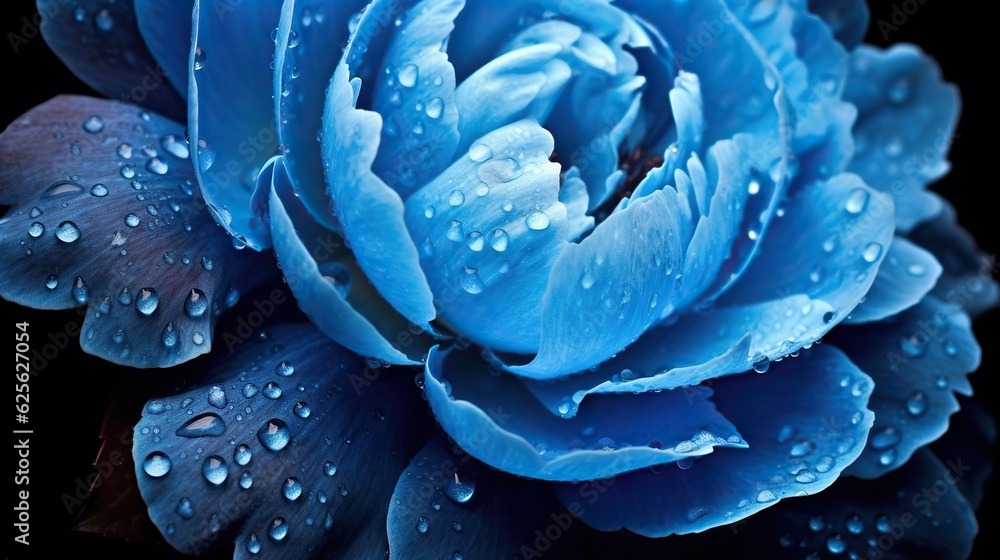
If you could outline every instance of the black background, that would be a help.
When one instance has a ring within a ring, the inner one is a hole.
[[[946,80],[958,84],[963,96],[963,113],[951,153],[952,173],[932,187],[957,207],[960,223],[974,235],[986,253],[997,254],[996,138],[1000,104],[994,84],[999,35],[994,14],[979,4],[926,0],[904,25],[884,38],[874,23],[891,17],[893,4],[902,5],[903,1],[872,0],[872,25],[866,41],[882,47],[901,42],[915,42],[939,61]],[[161,544],[129,543],[71,530],[77,520],[67,514],[59,497],[75,488],[77,479],[94,471],[91,464],[100,446],[98,435],[106,409],[112,401],[111,388],[123,373],[114,366],[83,355],[74,340],[43,374],[33,379],[31,389],[33,427],[31,477],[32,557],[42,557],[42,551],[62,551],[76,558],[174,557],[176,553]],[[34,37],[14,55],[7,39],[0,48],[3,58],[0,87],[4,93],[0,123],[2,127],[33,106],[60,93],[96,94],[72,76],[50,52],[41,37]],[[997,374],[1000,350],[997,346],[1000,314],[995,310],[975,322],[975,331],[984,351],[983,365],[972,378],[977,394],[997,418],[1000,402],[987,380]],[[980,531],[973,557],[984,557],[997,546],[1000,494],[996,476],[987,485],[987,497],[979,511]],[[74,313],[35,312],[0,301],[0,316],[8,324],[16,320],[31,321],[33,333],[59,330]],[[2,9],[2,31],[20,33],[24,16],[30,20],[35,14],[34,2],[5,0]],[[125,376],[146,376],[146,372],[126,371]],[[151,380],[159,377],[157,373],[148,373]],[[224,552],[215,556],[230,557]]]

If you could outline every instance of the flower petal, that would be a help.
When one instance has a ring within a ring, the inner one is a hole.
[[[634,471],[605,481],[578,484],[559,484],[556,489],[565,505],[589,501],[581,519],[599,530],[610,531],[625,528],[648,537],[697,532],[726,523],[732,523],[777,503],[780,499],[819,492],[834,482],[842,470],[860,454],[874,415],[865,408],[872,381],[835,348],[819,347],[796,359],[776,364],[763,376],[747,375],[728,377],[713,385],[718,410],[740,427],[750,447],[746,449],[719,450],[684,469],[668,464],[664,469]]]
[[[248,345],[217,371],[218,382],[148,402],[134,432],[133,453],[140,490],[148,506],[150,517],[170,544],[184,553],[201,553],[236,542],[236,558],[248,558],[260,552],[274,558],[370,558],[372,550],[384,550],[386,539],[384,517],[394,481],[406,466],[406,458],[421,445],[421,402],[412,391],[412,383],[395,372],[364,369],[359,358],[339,347],[309,325],[276,327],[268,340]]]
[[[160,66],[149,51],[140,33],[132,0],[109,2],[98,0],[80,0],[71,4],[62,0],[37,0],[38,12],[43,15],[40,28],[45,41],[74,74],[91,87],[112,99],[143,105],[174,119],[181,119],[184,113],[184,99],[167,82],[168,73],[175,69]],[[20,46],[12,41],[13,50],[16,54]]]
[[[807,4],[810,11],[818,15],[830,28],[836,38],[849,50],[857,46],[862,41],[869,26],[870,14],[865,0],[808,0]]]
[[[938,298],[958,306],[974,318],[992,308],[1000,297],[1000,290],[994,277],[996,272],[995,258],[984,254],[978,247],[971,235],[957,223],[955,209],[947,202],[943,202],[943,211],[933,219],[919,225],[909,233],[909,238],[932,253],[943,268],[943,273],[931,293]]]
[[[282,161],[278,158],[273,171],[274,179],[270,188],[269,219],[275,252],[285,278],[299,305],[317,327],[335,341],[361,356],[392,364],[419,365],[430,344],[424,342],[402,317],[376,293],[339,236],[315,223],[292,192]]]
[[[877,416],[864,452],[848,473],[865,478],[875,478],[905,463],[916,449],[940,437],[947,429],[949,416],[959,409],[953,391],[968,395],[973,392],[966,376],[980,364],[981,350],[972,332],[969,317],[958,308],[928,296],[915,306],[897,316],[881,322],[838,329],[834,343],[848,354],[854,362],[876,380],[870,406]]]
[[[421,265],[432,289],[440,317],[457,332],[486,347],[507,351],[529,353],[537,351],[542,320],[542,301],[551,271],[570,234],[566,209],[558,199],[560,165],[549,161],[553,145],[552,137],[531,118],[499,128],[476,141],[465,156],[407,200],[405,218],[411,238],[422,241]]]
[[[890,317],[917,304],[935,285],[942,272],[942,268],[933,255],[902,237],[897,236],[893,240],[881,265],[875,280],[862,301],[845,320],[846,323],[856,324],[877,321]]]
[[[680,391],[624,397],[610,396],[595,397],[592,404],[572,418],[556,418],[534,400],[517,378],[506,374],[494,375],[487,373],[487,365],[474,353],[433,349],[429,356],[424,377],[426,395],[438,421],[463,449],[489,465],[517,475],[548,480],[574,480],[602,478],[661,463],[675,461],[711,453],[714,447],[744,447],[745,443],[730,422],[715,410],[709,390],[692,395]]]
[[[896,226],[907,232],[918,223],[934,216],[942,209],[940,199],[925,190],[926,186],[946,174],[950,168],[947,157],[952,141],[960,105],[959,92],[955,86],[942,81],[940,70],[932,59],[913,45],[901,44],[884,51],[873,47],[863,46],[852,52],[850,71],[844,98],[858,107],[859,115],[854,129],[856,152],[849,170],[862,176],[868,184],[884,192],[891,193],[896,201]]]
[[[383,119],[377,113],[356,108],[362,80],[350,76],[351,69],[343,62],[338,67],[330,84],[323,120],[324,131],[322,144],[328,194],[332,198],[345,240],[352,249],[359,265],[383,297],[407,319],[426,330],[430,330],[429,323],[435,316],[432,293],[420,267],[417,249],[406,228],[403,202],[398,194],[371,170],[379,145]],[[350,60],[353,47],[349,46],[344,56]]]
[[[682,220],[676,191],[670,189],[658,191],[611,215],[580,243],[567,246],[556,261],[541,306],[542,321],[541,342],[537,354],[529,364],[508,367],[510,371],[536,379],[550,379],[586,369],[604,361],[636,340],[647,328],[672,312],[680,291],[675,272],[681,270],[683,241],[680,234]]]
[[[515,477],[478,462],[457,446],[449,446],[442,434],[434,437],[414,458],[397,483],[390,504],[387,522],[390,555],[400,558],[514,558],[524,554],[524,548],[537,539],[536,531],[554,523],[560,528],[560,536],[544,553],[562,557],[581,557],[580,535],[571,528],[575,521],[569,512],[561,512],[550,484]]]
[[[404,199],[436,176],[450,164],[459,142],[459,110],[456,99],[454,70],[443,47],[454,27],[454,19],[465,4],[465,0],[422,0],[398,18],[398,29],[393,32],[393,38],[384,55],[382,74],[374,83],[372,107],[384,120],[378,155],[371,169]]]
[[[277,152],[278,142],[272,95],[270,63],[276,46],[270,36],[279,18],[281,1],[268,0],[251,9],[217,10],[215,2],[195,0],[193,42],[189,72],[188,121],[191,139],[197,142],[195,168],[204,197],[217,221],[228,231],[258,251],[271,246],[266,224],[250,210],[250,198],[262,167]]]
[[[172,85],[186,100],[188,92],[188,66],[191,52],[192,18],[194,0],[133,0],[138,29],[151,54],[164,70]],[[234,6],[220,2],[217,9],[233,11]]]
[[[317,140],[321,125],[327,87],[341,57],[340,49],[328,46],[346,44],[349,34],[348,21],[365,7],[367,0],[347,0],[335,2],[321,2],[286,0],[279,20],[275,56],[274,97],[279,139],[284,148],[282,152],[285,167],[295,192],[315,221],[333,231],[339,231],[326,190],[320,186],[325,184],[321,145]],[[288,48],[295,41],[295,47]]]
[[[66,309],[89,304],[81,338],[83,350],[113,362],[136,367],[167,367],[209,352],[217,314],[234,304],[240,295],[256,285],[270,269],[266,257],[237,251],[228,236],[217,227],[193,189],[194,174],[180,125],[132,106],[78,96],[60,96],[33,109],[11,125],[0,138],[0,159],[20,164],[3,166],[0,176],[4,201],[15,206],[0,222],[0,254],[3,297],[35,308]]]

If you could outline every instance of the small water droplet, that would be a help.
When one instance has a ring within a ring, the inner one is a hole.
[[[129,213],[125,218],[124,222],[127,226],[132,227],[136,227],[140,224],[140,219],[135,214]]]
[[[476,162],[483,162],[493,157],[493,152],[491,148],[485,144],[477,143],[470,147],[468,154],[470,159]]]
[[[245,444],[241,444],[234,450],[234,460],[237,464],[241,466],[245,466],[250,463],[252,457],[252,453],[249,447]]]
[[[329,461],[324,464],[324,475],[333,477],[337,472],[337,468],[335,464]]]
[[[284,448],[290,442],[290,432],[285,423],[278,419],[271,419],[257,431],[257,437],[265,447],[273,451],[278,451]]]
[[[208,401],[211,405],[221,409],[226,407],[227,402],[227,398],[223,389],[220,386],[216,385],[210,388],[208,392]]]
[[[757,496],[756,500],[760,503],[765,503],[773,501],[778,498],[769,490],[764,489]]]
[[[411,88],[415,86],[419,77],[419,70],[417,66],[413,64],[406,64],[398,71],[398,78],[400,85],[407,88]]]
[[[246,547],[247,551],[251,554],[257,554],[261,551],[261,546],[255,532],[251,532],[251,533],[246,543]]]
[[[89,289],[87,285],[81,277],[77,277],[75,280],[71,290],[71,295],[76,302],[81,305],[87,303],[89,296]]]
[[[694,507],[689,509],[686,515],[686,519],[688,523],[693,523],[711,513],[712,509],[708,507]]]
[[[434,97],[427,105],[425,111],[428,117],[432,119],[438,119],[442,114],[444,107],[444,103],[442,99],[438,97]]]
[[[863,212],[867,206],[870,198],[870,194],[866,189],[858,188],[853,191],[848,197],[845,204],[845,210],[850,214],[857,215]]]
[[[191,519],[194,515],[194,510],[192,504],[188,498],[182,498],[179,502],[175,512],[183,519]]]
[[[184,308],[186,314],[190,317],[194,318],[203,316],[209,306],[209,302],[207,296],[202,290],[195,288],[190,291],[185,301]]]
[[[450,194],[449,201],[449,205],[453,207],[457,207],[463,204],[465,200],[464,194],[459,190],[455,190]]]
[[[282,393],[281,389],[278,383],[272,381],[265,384],[262,392],[266,398],[272,399],[276,399],[280,397]]]
[[[311,414],[311,410],[307,403],[302,401],[296,403],[293,407],[293,411],[295,415],[303,419],[308,418]]]
[[[908,413],[914,416],[919,416],[925,413],[927,409],[927,401],[925,393],[921,391],[915,391],[907,398],[906,407]]]
[[[89,133],[93,134],[101,132],[105,128],[105,123],[101,117],[97,115],[93,115],[86,119],[83,124],[83,130]]]
[[[843,553],[846,547],[846,543],[840,535],[835,535],[827,538],[827,548],[831,553],[836,555]]]
[[[855,535],[861,534],[864,530],[864,523],[860,516],[855,513],[847,518],[845,522],[845,526],[848,532]]]
[[[302,486],[299,480],[293,477],[287,478],[282,487],[282,493],[285,498],[291,501],[296,500],[302,493]]]
[[[157,293],[152,287],[147,287],[140,290],[136,299],[136,308],[143,316],[150,316],[155,312],[158,306],[159,300]]]
[[[222,484],[228,476],[228,467],[224,459],[216,454],[207,458],[202,465],[202,472],[206,480],[217,486]]]
[[[758,373],[764,373],[768,371],[770,364],[770,360],[766,357],[754,362],[752,366],[754,371]]]
[[[862,254],[865,261],[869,263],[873,263],[881,257],[883,249],[882,245],[878,243],[873,242],[866,246]]]
[[[193,65],[195,70],[200,70],[204,68],[207,62],[207,54],[201,47],[196,47],[194,54]]]
[[[544,212],[538,211],[534,211],[526,217],[525,222],[529,229],[537,231],[545,230],[551,223],[550,218]]]
[[[464,267],[464,274],[461,275],[460,284],[465,291],[473,295],[481,293],[485,287],[478,274],[477,269],[469,267]]]
[[[65,243],[72,243],[76,241],[80,238],[81,234],[80,230],[74,222],[70,221],[63,221],[58,226],[55,233],[57,239]]]
[[[476,486],[475,480],[472,476],[470,472],[457,471],[450,477],[445,479],[442,485],[442,490],[446,496],[452,501],[459,504],[464,504],[469,502],[472,498],[474,494]]]
[[[479,252],[483,250],[485,246],[485,236],[481,233],[477,231],[472,231],[466,237],[466,244],[473,252]]]
[[[31,237],[35,238],[39,237],[44,233],[45,229],[43,224],[36,221],[29,225],[28,232]]]
[[[892,426],[888,426],[877,431],[871,434],[869,441],[873,449],[880,450],[892,447],[899,443],[902,439],[902,435],[899,430]]]
[[[273,520],[268,530],[269,537],[276,541],[281,541],[287,536],[288,530],[288,526],[283,518],[278,517]]]
[[[426,533],[429,528],[429,524],[427,519],[423,516],[419,516],[416,526],[416,530],[421,533]]]

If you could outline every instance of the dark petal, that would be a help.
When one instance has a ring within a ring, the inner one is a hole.
[[[109,2],[101,0],[81,0],[71,3],[64,0],[37,0],[38,11],[43,15],[41,30],[45,41],[74,74],[97,91],[115,100],[146,106],[176,120],[183,120],[185,109],[184,95],[179,96],[168,80],[168,74],[173,68],[159,66],[140,35],[132,0]]]
[[[437,435],[417,454],[397,482],[390,504],[387,522],[390,552],[393,558],[438,558],[442,559],[481,558],[521,558],[543,550],[546,556],[565,558],[581,557],[579,523],[572,512],[559,505],[549,483],[519,478],[491,468],[477,461],[456,445],[449,445],[444,435]]]
[[[83,97],[61,96],[31,110],[10,126],[0,139],[0,160],[19,163],[0,169],[3,201],[14,206],[1,223],[3,296],[22,305],[45,309],[66,309],[88,304],[87,316],[80,334],[84,350],[113,362],[136,367],[168,367],[210,351],[216,317],[261,280],[271,268],[268,257],[236,250],[230,237],[216,225],[195,192],[194,177],[181,127],[159,116],[128,105]]]
[[[269,220],[275,252],[283,274],[299,305],[319,329],[339,344],[360,355],[392,364],[420,364],[431,344],[429,337],[418,337],[419,330],[413,327],[377,294],[338,235],[313,221],[300,201],[293,193],[283,166],[283,159],[278,157],[273,167],[273,183],[266,185],[269,192]]]
[[[933,255],[902,237],[895,237],[888,249],[872,285],[859,305],[852,310],[844,323],[857,324],[881,320],[894,315],[917,304],[935,285],[943,269]]]
[[[278,26],[274,81],[278,132],[283,147],[284,164],[296,193],[316,221],[334,231],[338,229],[329,197],[326,193],[321,148],[317,138],[320,132],[327,87],[342,54],[341,48],[348,40],[350,18],[366,7],[367,0],[341,0],[334,2],[285,2]],[[294,42],[298,44],[292,48],[287,47]]]
[[[942,205],[940,198],[926,190],[926,186],[946,174],[951,167],[947,159],[961,103],[958,89],[952,84],[944,82],[936,62],[912,44],[901,44],[885,50],[863,45],[851,53],[850,71],[843,98],[858,108],[858,118],[854,128],[856,152],[848,170],[862,176],[868,184],[893,196],[895,201],[897,227],[904,232],[939,213]]]
[[[972,389],[966,376],[980,364],[981,350],[972,332],[969,317],[958,308],[929,296],[915,306],[896,316],[880,322],[838,329],[833,343],[845,351],[855,363],[876,381],[870,405],[877,417],[864,453],[849,469],[848,473],[865,478],[874,478],[902,465],[916,449],[940,437],[948,428],[948,419],[959,407],[953,391],[970,396]]]
[[[960,397],[959,402],[961,409],[951,417],[948,430],[943,437],[927,447],[940,458],[953,459],[962,458],[966,464],[972,468],[967,471],[968,475],[960,478],[957,487],[974,508],[979,508],[986,497],[986,486],[995,467],[994,455],[997,438],[997,425],[987,406],[987,402],[981,394],[974,397]]]
[[[808,0],[809,10],[819,16],[830,28],[836,38],[848,49],[853,49],[862,41],[868,29],[870,14],[865,0]]]
[[[837,349],[825,345],[772,366],[764,375],[747,374],[720,379],[712,386],[719,411],[739,427],[749,446],[745,449],[718,449],[683,468],[673,465],[627,473],[608,480],[556,485],[564,505],[587,503],[581,520],[600,530],[609,531],[625,528],[648,537],[696,532],[727,523],[733,523],[789,497],[812,494],[829,487],[861,451],[874,416],[865,406],[873,383]]]
[[[474,351],[443,351],[432,349],[423,379],[428,400],[439,422],[456,442],[475,457],[499,469],[522,476],[547,480],[586,480],[612,476],[628,471],[705,455],[720,447],[745,447],[746,443],[727,418],[717,412],[711,400],[712,390],[672,391],[639,395],[597,395],[571,419],[554,416],[532,397],[518,378],[489,367]],[[568,415],[568,404],[558,412]]]
[[[186,100],[188,92],[188,67],[192,44],[192,16],[194,0],[133,0],[135,4],[135,13],[139,31],[152,55],[166,72],[171,84]]]
[[[151,518],[169,543],[184,553],[202,553],[236,542],[236,558],[255,557],[255,550],[269,558],[380,558],[386,549],[385,518],[394,483],[422,441],[424,406],[405,371],[367,370],[360,359],[335,344],[309,324],[273,328],[270,339],[245,346],[217,372],[226,380],[147,403],[134,434],[133,453],[138,481]]]
[[[246,6],[196,0],[194,5],[193,44],[189,68],[189,98],[188,119],[191,141],[197,145],[192,152],[203,195],[217,221],[229,232],[244,239],[247,245],[257,250],[268,248],[271,244],[267,227],[251,210],[250,199],[260,171],[264,165],[278,150],[277,126],[275,121],[271,63],[276,49],[271,34],[279,20],[281,1],[269,0]]]
[[[931,293],[938,298],[958,306],[974,318],[993,307],[997,303],[1000,290],[994,277],[997,269],[994,257],[984,254],[978,247],[971,235],[957,223],[955,210],[950,203],[944,202],[944,210],[933,219],[919,225],[908,234],[908,238],[933,254],[943,268],[943,272]]]

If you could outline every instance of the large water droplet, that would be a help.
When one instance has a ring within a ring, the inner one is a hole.
[[[304,419],[309,417],[311,414],[311,409],[306,402],[302,401],[298,401],[293,407],[293,413],[297,416]]]
[[[187,159],[190,154],[189,148],[184,140],[174,135],[166,135],[160,139],[161,145],[166,152],[180,159]]]
[[[210,388],[208,394],[208,401],[211,405],[221,409],[226,407],[227,402],[227,398],[223,389],[220,386],[216,385]]]
[[[862,254],[863,257],[866,262],[871,263],[875,262],[882,254],[883,248],[881,244],[873,242],[866,246]]]
[[[907,398],[906,407],[908,413],[914,416],[919,416],[925,413],[927,409],[927,401],[926,394],[921,391],[915,391]]]
[[[469,502],[472,498],[474,494],[476,485],[475,480],[469,472],[458,472],[453,473],[452,477],[446,478],[442,485],[442,489],[445,495],[451,500],[456,503],[463,504]]]
[[[335,464],[329,461],[324,464],[324,474],[327,476],[332,476],[336,474],[337,468]]]
[[[257,537],[255,532],[252,532],[249,537],[246,543],[246,547],[247,551],[251,554],[258,554],[261,549],[261,545]]]
[[[196,416],[187,421],[176,431],[176,435],[191,438],[220,436],[225,431],[226,427],[225,423],[221,417],[214,413],[205,413]]]
[[[773,501],[778,498],[769,490],[764,489],[757,496],[756,500],[760,503],[765,503]]]
[[[413,64],[406,64],[398,71],[398,79],[400,84],[404,87],[411,88],[415,86],[419,77],[419,70],[417,66]]]
[[[190,317],[201,317],[205,313],[209,306],[209,302],[205,293],[199,289],[193,289],[189,292],[184,305],[185,313]]]
[[[56,238],[65,243],[70,243],[74,242],[80,238],[81,234],[80,230],[74,222],[70,221],[64,221],[59,224],[56,230]]]
[[[485,144],[477,143],[470,147],[468,154],[470,159],[476,162],[482,162],[493,157],[493,152],[491,148]]]
[[[251,461],[252,457],[252,453],[249,447],[245,444],[241,444],[237,446],[234,452],[234,460],[238,465],[242,466],[246,466]]]
[[[453,207],[457,207],[462,205],[465,201],[465,197],[461,190],[455,190],[450,194],[449,201],[449,205]]]
[[[852,215],[857,215],[864,211],[870,198],[870,194],[866,189],[858,188],[853,191],[848,197],[845,204],[845,210]]]
[[[287,536],[288,530],[288,526],[284,519],[279,517],[274,519],[268,530],[269,537],[276,541],[281,541]]]
[[[194,54],[193,66],[195,70],[200,70],[204,68],[207,63],[207,54],[201,47],[196,47]]]
[[[149,316],[155,312],[158,306],[159,300],[155,288],[147,287],[140,290],[136,299],[136,308],[142,315]]]
[[[28,232],[31,237],[35,238],[39,237],[44,233],[45,229],[43,224],[36,221],[29,225]]]
[[[429,118],[436,119],[440,118],[444,108],[444,103],[442,99],[438,97],[436,97],[431,100],[428,103],[425,110],[426,113]]]
[[[272,381],[267,383],[264,387],[262,392],[266,398],[272,399],[276,399],[280,397],[282,393],[281,389],[278,383]]]
[[[833,554],[839,554],[843,553],[846,547],[846,543],[840,535],[835,535],[828,538],[827,543],[827,547],[829,551]]]
[[[168,456],[164,452],[156,451],[149,454],[143,463],[143,469],[147,475],[156,478],[162,477],[168,473],[171,467],[171,462]]]
[[[285,423],[279,419],[271,419],[257,431],[257,437],[265,447],[273,451],[278,451],[284,448],[290,442],[290,432]]]
[[[196,155],[199,167],[202,172],[208,171],[213,164],[216,158],[216,152],[212,143],[202,137],[197,142]]]
[[[873,449],[879,450],[888,448],[894,446],[900,442],[902,438],[901,432],[894,427],[889,426],[877,431],[872,434],[869,441]]]
[[[550,218],[544,212],[538,211],[534,211],[526,217],[525,221],[528,228],[537,231],[545,230],[551,224]]]
[[[140,219],[135,214],[129,213],[125,218],[124,223],[130,227],[136,227],[140,224]]]
[[[864,530],[864,523],[860,516],[855,514],[848,517],[845,522],[845,526],[848,532],[855,535],[861,534]]]
[[[58,277],[55,275],[50,275],[45,282],[46,287],[51,290],[55,289],[58,285]]]
[[[285,498],[291,501],[296,500],[302,493],[302,486],[299,480],[293,477],[287,478],[282,487],[282,493]]]
[[[474,295],[482,292],[485,286],[484,285],[478,274],[477,269],[469,267],[464,267],[464,272],[461,276],[460,281],[462,288],[467,292]]]
[[[214,455],[207,458],[203,464],[202,469],[203,474],[206,480],[215,485],[220,485],[225,481],[228,476],[229,469],[227,464],[223,458],[216,455]]]
[[[483,250],[485,246],[485,236],[481,232],[473,231],[466,236],[466,244],[473,252],[479,252]]]
[[[758,373],[764,373],[768,371],[770,364],[770,360],[766,357],[754,362],[752,366],[754,371]]]

